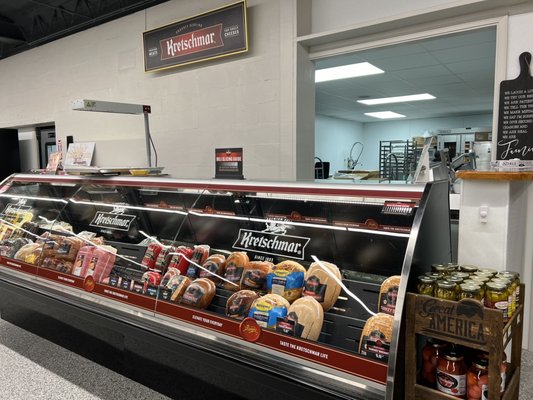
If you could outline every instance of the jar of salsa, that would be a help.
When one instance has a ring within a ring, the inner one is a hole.
[[[422,275],[418,277],[417,288],[417,292],[422,295],[433,296],[434,294],[436,278],[425,275]]]
[[[446,300],[455,300],[457,299],[456,295],[456,291],[455,286],[457,285],[453,282],[450,282],[446,280],[440,280],[438,281],[437,282],[437,286],[435,290],[435,297]]]
[[[503,394],[506,388],[507,380],[507,374],[509,365],[507,362],[507,356],[505,352],[502,352],[502,361],[500,365],[500,375],[501,379],[500,390],[500,394]],[[478,358],[487,360],[486,361],[488,366],[489,358],[489,354],[485,352],[479,352],[478,354]]]
[[[465,399],[466,397],[466,379],[467,367],[462,353],[455,347],[452,347],[444,352],[444,357],[440,357],[438,361],[436,378],[437,382],[437,389],[442,392],[458,398]]]
[[[467,373],[467,400],[475,400],[488,399],[488,360],[484,358],[477,358],[472,364]]]
[[[422,350],[422,356],[423,360],[421,373],[422,383],[431,388],[436,388],[436,380],[437,366],[439,358],[443,356],[443,353],[447,347],[447,343],[433,338],[428,338],[426,344]]]

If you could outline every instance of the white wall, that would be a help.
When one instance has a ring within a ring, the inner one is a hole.
[[[363,125],[357,122],[317,115],[315,121],[315,156],[320,158],[323,162],[330,161],[330,175],[333,175],[336,171],[347,169],[346,159],[349,157],[350,150],[355,141],[363,142]],[[355,148],[353,156],[356,157],[359,149]],[[362,166],[357,166],[358,170]]]
[[[313,13],[312,20],[312,33],[341,30],[344,28],[359,25],[365,25],[384,18],[401,18],[413,14],[422,13],[444,8],[466,4],[483,2],[483,0],[415,0],[403,1],[381,0],[312,0]]]
[[[244,176],[254,179],[294,179],[296,172],[293,93],[295,71],[293,67],[295,27],[294,2],[285,0],[248,0],[249,53],[157,73],[144,73],[142,55],[142,32],[226,4],[228,0],[174,0],[0,61],[0,94],[9,93],[0,97],[0,123],[3,127],[26,126],[54,120],[58,138],[65,140],[66,135],[73,135],[75,141],[96,141],[94,163],[98,165],[145,165],[143,116],[100,114],[71,111],[71,101],[82,98],[152,105],[150,120],[151,130],[159,155],[159,165],[167,167],[165,171],[180,177],[211,178],[214,174],[214,148],[227,146],[244,147]]]

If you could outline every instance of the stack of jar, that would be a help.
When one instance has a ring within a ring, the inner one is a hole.
[[[422,384],[458,398],[473,400],[488,399],[488,354],[471,349],[462,348],[452,344],[434,339],[428,338],[427,342],[423,349],[423,361],[420,379]],[[504,393],[506,385],[508,365],[505,353],[503,353],[503,359],[500,367],[501,383],[500,392]]]
[[[520,295],[520,276],[517,272],[505,271],[498,271],[493,269],[481,268],[469,265],[443,264],[432,264],[432,271],[418,277],[417,289],[419,294],[423,294],[447,300],[460,300],[466,298],[471,298],[481,301],[485,307],[502,310],[504,323],[513,315],[519,303]]]

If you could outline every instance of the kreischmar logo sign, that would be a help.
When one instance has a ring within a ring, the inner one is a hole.
[[[92,221],[91,220],[90,226],[115,230],[129,231],[132,222],[135,220],[136,216],[133,215],[123,214],[124,209],[115,208],[111,213],[107,212],[97,211]]]
[[[233,246],[233,248],[271,255],[303,260],[305,257],[305,249],[311,238],[287,235],[280,235],[271,233],[252,230],[240,229],[238,237]]]

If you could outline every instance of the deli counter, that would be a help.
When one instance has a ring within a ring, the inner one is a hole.
[[[152,358],[163,365],[172,352],[188,353],[187,363],[174,363],[173,370],[199,378],[209,387],[234,394],[235,398],[270,398],[283,392],[284,398],[400,399],[403,388],[403,356],[404,302],[407,290],[413,288],[417,276],[429,270],[432,263],[451,262],[448,181],[434,182],[423,185],[351,185],[205,180],[178,180],[160,177],[99,177],[16,174],[4,181],[0,188],[0,309],[2,317],[14,320],[29,297],[35,313],[54,313],[56,321],[68,325],[79,317],[76,328],[105,341],[100,332],[109,331],[121,353],[134,353],[151,343],[162,342],[169,352]],[[254,384],[236,385],[239,380]]]

